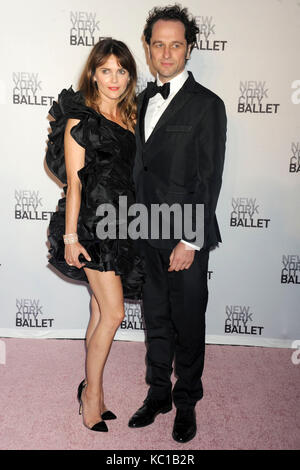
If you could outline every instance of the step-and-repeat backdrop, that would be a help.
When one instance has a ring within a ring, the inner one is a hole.
[[[210,296],[207,312],[207,343],[214,343],[291,347],[293,341],[300,338],[299,306],[300,272],[300,74],[299,66],[300,5],[298,0],[186,0],[184,4],[196,18],[200,31],[188,68],[199,82],[222,97],[226,105],[228,120],[228,136],[223,184],[217,211],[224,242],[211,253],[208,279]],[[72,85],[76,89],[80,73],[92,46],[102,37],[111,36],[125,42],[134,54],[139,72],[138,91],[142,90],[152,77],[147,65],[142,39],[143,26],[149,10],[156,5],[165,5],[162,1],[116,0],[112,2],[101,0],[53,0],[49,2],[16,0],[2,4],[0,23],[1,70],[0,74],[1,130],[1,225],[0,278],[1,294],[0,337],[84,338],[89,315],[90,293],[87,286],[64,279],[47,265],[47,229],[50,217],[62,193],[62,188],[49,172],[44,161],[49,129],[48,110],[62,88]],[[126,318],[116,334],[116,339],[144,341],[144,332],[141,305],[126,303]]]

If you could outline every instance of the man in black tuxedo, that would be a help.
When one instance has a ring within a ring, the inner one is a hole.
[[[140,94],[138,100],[138,119],[136,128],[137,152],[134,173],[137,202],[142,203],[150,210],[153,204],[192,204],[194,219],[196,204],[204,204],[204,243],[200,247],[185,237],[164,239],[161,229],[158,237],[140,241],[140,249],[146,265],[146,281],[144,287],[143,301],[147,340],[147,382],[151,385],[143,405],[130,419],[129,427],[137,428],[151,424],[159,413],[166,413],[172,409],[172,398],[177,409],[172,436],[177,442],[187,442],[196,435],[195,403],[204,396],[201,378],[204,364],[205,340],[205,313],[208,299],[207,278],[209,250],[221,241],[215,212],[222,180],[226,135],[226,114],[223,101],[215,94],[195,81],[192,74],[184,69],[195,43],[198,30],[195,20],[190,18],[186,9],[176,5],[171,7],[155,8],[150,12],[144,32],[152,65],[157,73],[157,82],[148,84],[148,88]],[[172,392],[171,374],[174,356],[177,380]]]

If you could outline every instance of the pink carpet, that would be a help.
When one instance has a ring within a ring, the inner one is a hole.
[[[145,449],[156,450],[235,449],[300,449],[300,365],[294,365],[291,360],[292,350],[254,347],[208,345],[204,375],[204,398],[196,407],[198,432],[193,440],[185,444],[178,444],[171,437],[175,409],[164,415],[159,415],[151,426],[136,430],[128,428],[127,423],[130,417],[142,403],[147,389],[144,379],[145,373],[145,347],[143,343],[127,342],[114,342],[105,372],[106,403],[117,415],[119,419],[107,423],[109,427],[109,433],[97,433],[90,431],[83,426],[76,399],[76,389],[84,374],[84,342],[80,340],[3,339],[6,346],[6,365],[0,365],[1,382],[0,435],[0,448],[14,450],[82,449],[131,450]]]

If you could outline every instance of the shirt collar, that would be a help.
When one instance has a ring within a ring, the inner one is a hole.
[[[170,85],[170,95],[171,95],[178,92],[183,85],[187,79],[189,75],[186,69],[185,68],[182,72],[175,77],[169,81]],[[159,79],[157,74],[156,82],[157,81],[157,86],[162,86],[163,84]]]

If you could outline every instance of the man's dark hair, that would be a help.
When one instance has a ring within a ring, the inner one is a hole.
[[[183,23],[185,27],[185,37],[187,44],[191,46],[191,51],[194,47],[197,39],[197,34],[199,33],[199,29],[194,18],[189,15],[187,8],[182,8],[180,4],[176,4],[172,6],[160,7],[154,7],[149,13],[144,31],[144,35],[146,43],[150,45],[151,38],[153,25],[159,20],[169,21],[167,20],[179,21]]]

